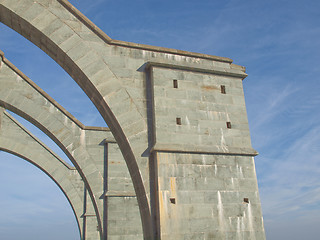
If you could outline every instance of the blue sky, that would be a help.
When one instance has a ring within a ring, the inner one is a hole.
[[[236,64],[245,66],[249,75],[244,81],[245,96],[253,147],[260,153],[255,159],[267,239],[278,240],[317,239],[320,233],[319,225],[320,221],[320,97],[319,93],[320,59],[320,1],[312,0],[270,0],[266,1],[258,0],[201,0],[197,1],[181,0],[130,0],[71,0],[75,6],[112,38],[127,41],[209,54],[232,58]],[[33,237],[32,229],[48,233],[48,227],[59,230],[52,231],[52,239],[78,239],[78,234],[72,212],[62,194],[52,181],[39,170],[24,161],[4,153],[0,153],[0,181],[7,184],[0,184],[1,197],[0,234],[5,239],[22,239],[17,234],[24,232],[24,239],[44,239]],[[86,125],[106,125],[86,96],[59,66],[37,48],[7,27],[0,25],[0,49],[5,52],[6,57],[70,112]],[[43,141],[53,147],[49,140],[38,134]],[[37,130],[29,126],[33,132]]]

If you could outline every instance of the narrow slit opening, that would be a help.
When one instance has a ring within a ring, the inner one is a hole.
[[[176,118],[176,123],[177,125],[181,125],[181,118]]]
[[[178,88],[178,82],[175,78],[173,81],[173,86],[174,88]]]
[[[221,92],[222,94],[226,94],[226,89],[225,85],[221,85]]]

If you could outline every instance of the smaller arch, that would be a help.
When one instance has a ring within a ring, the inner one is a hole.
[[[75,168],[73,164],[68,157],[54,141],[45,134],[37,127],[30,122],[21,117],[13,112],[9,111],[11,110],[6,109],[6,112],[11,116],[25,128],[35,136],[42,142],[48,146],[52,152],[53,152],[60,158],[65,161],[65,163],[69,165],[69,167],[76,169]]]
[[[64,190],[64,189],[59,182],[55,181],[45,169],[44,169],[39,165],[38,165],[32,160],[28,158],[23,155],[16,152],[14,152],[8,149],[4,148],[0,146],[0,151],[2,151],[11,154],[24,160],[28,162],[39,169],[45,174],[55,183],[66,198],[69,204],[72,209],[73,214],[76,219],[77,226],[80,237],[80,239],[83,239],[83,237],[81,225],[82,225],[81,217],[82,216],[77,214],[75,209],[73,206],[72,201],[71,199],[75,199],[73,197],[70,199],[68,195]]]
[[[57,156],[46,146],[42,143],[20,124],[9,114],[7,112],[0,109],[2,113],[0,119],[0,150],[4,151],[19,157],[29,162],[38,168],[43,172],[51,179],[53,180],[66,197],[72,209],[76,219],[81,239],[83,238],[83,231],[81,227],[83,224],[82,220],[84,201],[84,186],[82,182],[80,187],[78,183],[81,177],[75,168],[70,167],[70,166]]]
[[[103,234],[102,223],[103,201],[100,197],[103,193],[103,186],[95,186],[95,184],[103,179],[102,169],[100,169],[91,155],[86,146],[86,133],[94,131],[96,139],[102,140],[111,135],[109,129],[104,127],[88,127],[84,125],[68,112],[46,93],[28,78],[12,64],[8,60],[4,58],[3,53],[0,52],[2,60],[2,66],[0,70],[1,74],[0,105],[1,106],[17,114],[33,124],[37,127],[53,140],[65,153],[72,162],[83,180],[94,207],[95,215],[97,217],[99,233],[102,239]]]

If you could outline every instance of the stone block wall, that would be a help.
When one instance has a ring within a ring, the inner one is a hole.
[[[251,144],[242,85],[242,77],[225,75],[205,69],[184,67],[167,64],[159,64],[149,63],[149,77],[152,102],[153,156],[156,187],[158,214],[158,239],[264,239],[264,233],[261,209],[253,157],[256,153]]]
[[[72,160],[87,189],[84,200],[91,198],[92,207],[84,205],[84,233],[88,229],[87,239],[143,239],[147,240],[192,239],[265,239],[253,157],[257,154],[251,145],[242,85],[242,79],[246,77],[244,67],[233,64],[231,59],[220,57],[112,40],[65,0],[0,0],[0,21],[16,31],[34,43],[65,69],[84,91],[95,105],[110,128],[111,133],[93,132],[79,123],[40,89],[28,80],[25,85],[21,80],[25,76],[13,66],[2,67],[1,74],[0,105],[36,123],[47,134],[54,138]],[[42,94],[59,111],[50,111]],[[29,100],[29,91],[36,98]],[[2,51],[0,57],[5,60]]]
[[[141,222],[139,208],[136,196],[128,169],[123,157],[117,144],[107,139],[105,145],[106,162],[105,169],[107,175],[106,188],[105,216],[107,228],[107,240],[116,240],[120,239],[125,240],[134,240],[143,239],[142,227]]]
[[[234,156],[211,154],[178,153],[158,152],[156,158],[158,166],[159,200],[161,235],[161,239],[264,239],[264,234],[260,202],[255,174],[254,162],[252,157],[240,156]]]
[[[252,151],[246,111],[242,86],[242,78],[206,73],[199,73],[191,69],[182,70],[173,68],[164,68],[154,66],[152,69],[152,75],[154,98],[154,104],[155,138],[156,146],[177,150],[203,152],[226,152]]]

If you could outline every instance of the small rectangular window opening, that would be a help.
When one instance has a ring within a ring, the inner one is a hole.
[[[244,198],[243,202],[244,200],[244,203],[249,203],[249,199],[248,198]]]
[[[175,78],[173,81],[173,86],[174,88],[178,88],[178,82]]]
[[[181,125],[181,118],[176,118],[176,123],[177,125]]]
[[[222,94],[226,94],[226,90],[225,85],[221,85],[221,92]]]
[[[170,198],[170,202],[173,204],[176,204],[176,202],[175,198]]]
[[[227,126],[227,128],[231,129],[231,122],[226,122]]]

